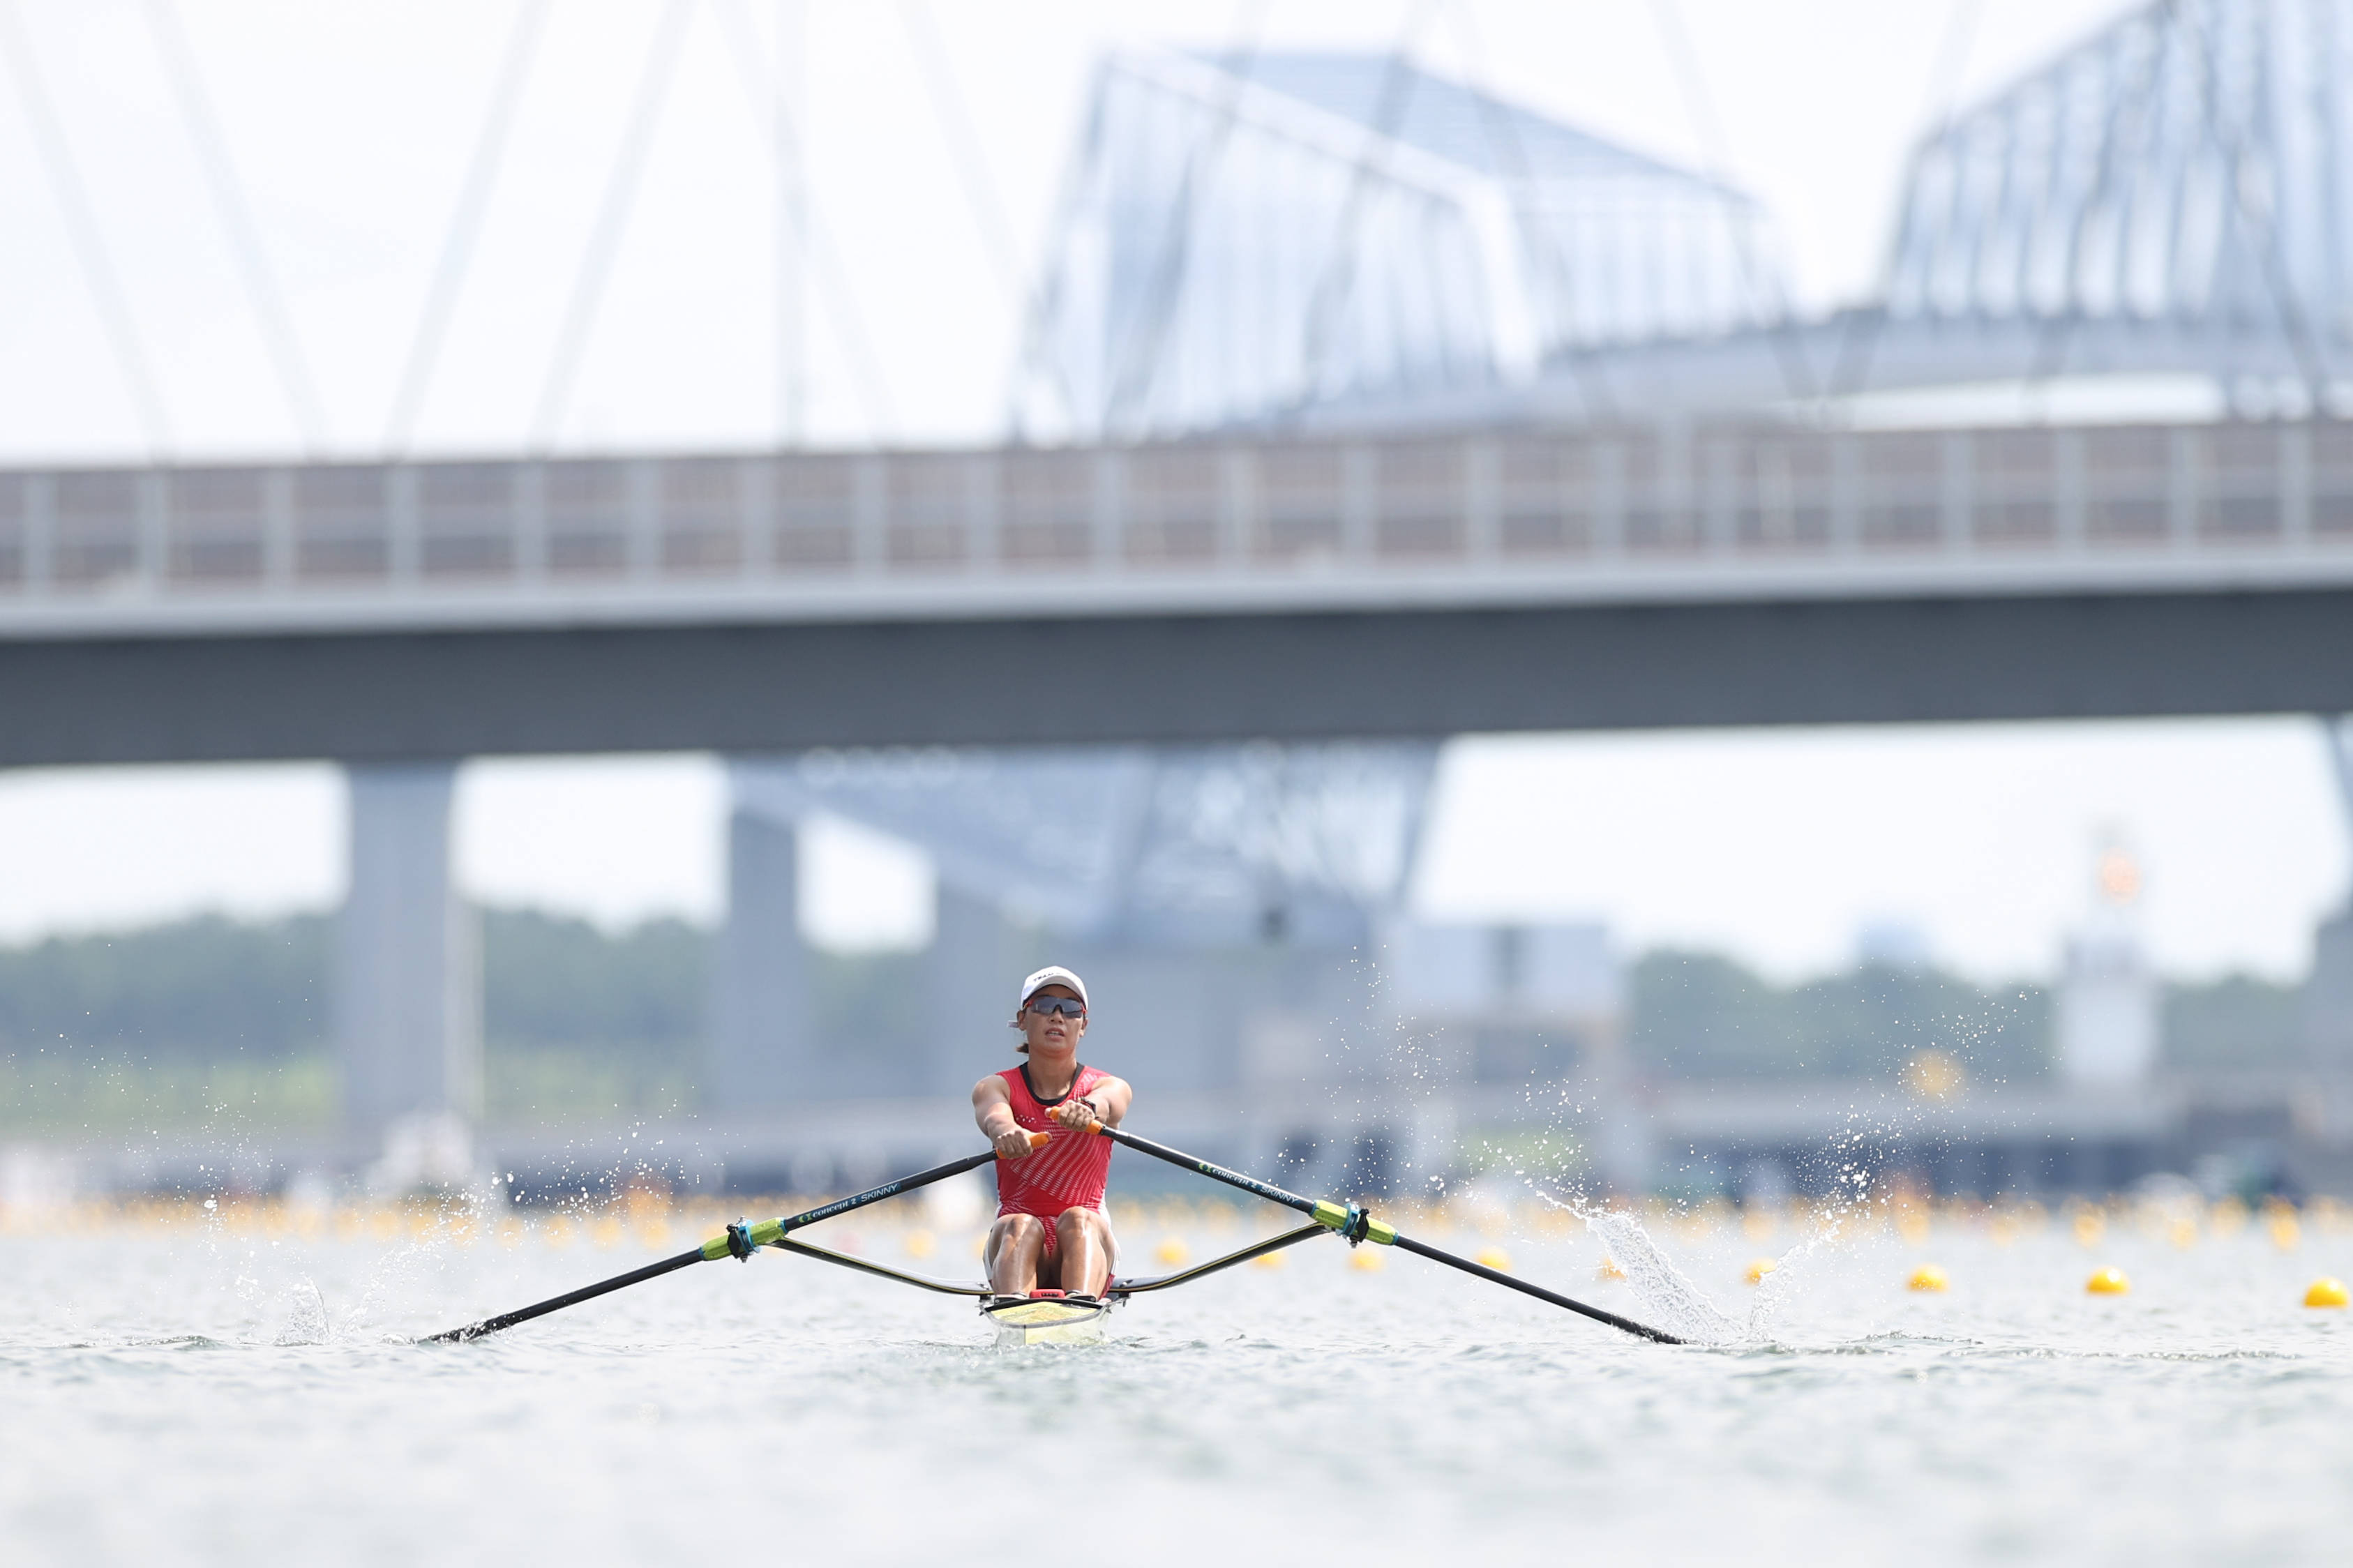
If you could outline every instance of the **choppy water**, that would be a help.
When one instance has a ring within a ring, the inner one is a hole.
[[[2118,1226],[2089,1249],[2057,1224],[2000,1245],[1983,1226],[1942,1222],[1916,1246],[1884,1227],[1812,1247],[1772,1278],[1759,1324],[1742,1266],[1798,1247],[1796,1235],[1654,1226],[1661,1251],[1699,1298],[1645,1301],[1672,1283],[1598,1283],[1592,1235],[1430,1233],[1466,1250],[1502,1244],[1520,1272],[1630,1315],[1716,1312],[1732,1342],[1712,1349],[1660,1349],[1397,1253],[1366,1272],[1335,1241],[1293,1248],[1282,1269],[1247,1268],[1127,1307],[1105,1346],[993,1352],[967,1306],[778,1255],[698,1267],[469,1347],[419,1347],[398,1341],[621,1270],[658,1254],[630,1237],[611,1247],[232,1234],[204,1226],[0,1237],[0,1553],[9,1563],[899,1562],[948,1557],[1388,1562],[1472,1554],[1500,1561],[2304,1563],[2353,1558],[2353,1324],[2298,1304],[2315,1274],[2353,1275],[2353,1236],[2309,1226],[2293,1252],[2250,1230],[2187,1245]],[[1179,1234],[1199,1258],[1250,1233],[1167,1220],[1128,1230],[1131,1257]],[[2104,1262],[2133,1276],[2129,1297],[2087,1298],[2083,1280]],[[1949,1294],[1908,1294],[1905,1275],[1929,1258],[1949,1270]],[[903,1259],[902,1231],[847,1225],[872,1255]],[[960,1237],[928,1267],[970,1274]]]

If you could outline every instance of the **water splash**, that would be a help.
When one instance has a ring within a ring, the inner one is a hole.
[[[1775,1321],[1792,1296],[1811,1256],[1838,1240],[1844,1230],[1845,1212],[1836,1206],[1821,1212],[1819,1226],[1779,1256],[1775,1268],[1759,1279],[1746,1317],[1726,1311],[1678,1268],[1634,1213],[1596,1205],[1576,1192],[1565,1197],[1532,1186],[1540,1200],[1581,1220],[1621,1268],[1652,1325],[1695,1343],[1722,1347],[1756,1346],[1776,1342]]]
[[[296,1282],[290,1292],[286,1315],[272,1342],[280,1347],[322,1344],[330,1341],[332,1331],[322,1296],[312,1280],[306,1277]]]
[[[1603,1242],[1642,1301],[1652,1325],[1687,1341],[1710,1345],[1734,1344],[1747,1337],[1749,1324],[1718,1308],[1714,1301],[1674,1266],[1633,1214],[1592,1206],[1576,1196],[1565,1201],[1539,1191],[1544,1201],[1577,1216]]]

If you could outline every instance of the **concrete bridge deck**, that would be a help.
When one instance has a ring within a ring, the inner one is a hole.
[[[8,472],[0,487],[0,765],[314,756],[359,762],[512,752],[1456,733],[1474,730],[2346,710],[2353,699],[2353,423],[2318,422],[1848,434],[1704,428],[1090,449]]]
[[[1768,427],[1635,428],[1548,435],[1506,427],[1459,436],[1046,450],[702,456],[0,472],[0,637],[15,639],[1029,617],[1038,580],[1077,585],[1071,601],[1095,614],[1166,615],[2305,587],[2353,583],[2353,423],[2327,421],[1824,434]]]

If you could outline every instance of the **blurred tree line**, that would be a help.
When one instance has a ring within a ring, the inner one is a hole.
[[[1642,955],[1629,974],[1629,1039],[1634,1059],[1654,1071],[1692,1078],[1896,1077],[1920,1051],[1942,1051],[1978,1083],[2028,1081],[2050,1073],[2055,1051],[2053,994],[2046,985],[2019,984],[1989,988],[1937,969],[1873,965],[1780,986],[1730,959],[1711,953],[1666,950]],[[2289,1066],[2301,1056],[2302,986],[2232,974],[2216,982],[2167,986],[2162,1004],[2161,1036],[2166,1064],[2193,1069]]]
[[[226,1108],[269,1122],[322,1121],[332,1112],[330,1048],[333,918],[304,915],[261,923],[204,916],[129,932],[58,937],[0,952],[0,1121],[128,1124],[153,1118],[186,1121]],[[708,933],[680,920],[655,921],[613,933],[583,921],[527,910],[487,910],[481,919],[485,1100],[491,1113],[594,1114],[691,1104],[701,1057],[711,945]]]
[[[1938,1050],[1958,1061],[1973,1081],[1989,1083],[2031,1079],[2047,1072],[2051,1058],[2051,998],[2042,988],[2021,985],[1990,992],[1936,970],[1873,965],[1783,987],[1720,955],[1669,950],[1644,954],[1630,973],[1629,1043],[1638,1062],[1679,1077],[1786,1078],[1809,1077],[1892,1079],[1920,1051]]]
[[[209,915],[130,932],[61,937],[0,952],[0,1122],[112,1125],[197,1118],[227,1107],[257,1121],[311,1121],[332,1113],[329,1045],[332,919],[320,915],[248,923]],[[1662,950],[1641,957],[1630,973],[1630,1051],[1650,1070],[1687,1078],[1894,1077],[1919,1051],[1943,1051],[1979,1084],[2034,1079],[2050,1069],[2053,999],[2039,985],[1985,988],[1936,970],[1873,967],[1781,986],[1718,954]],[[491,1114],[595,1115],[687,1107],[699,1101],[712,940],[710,931],[670,919],[609,932],[587,921],[524,910],[483,911],[485,1094]],[[2301,988],[2238,976],[2168,989],[2164,1028],[2168,1060],[2188,1068],[2287,1065],[2298,1057]],[[918,1040],[925,1020],[921,954],[817,955],[812,969],[818,1037],[893,1047]]]

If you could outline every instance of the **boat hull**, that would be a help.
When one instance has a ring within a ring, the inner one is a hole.
[[[1102,1342],[1113,1303],[1055,1298],[1031,1298],[993,1301],[982,1307],[983,1316],[990,1322],[996,1343],[1000,1348],[1042,1344],[1085,1344]]]

